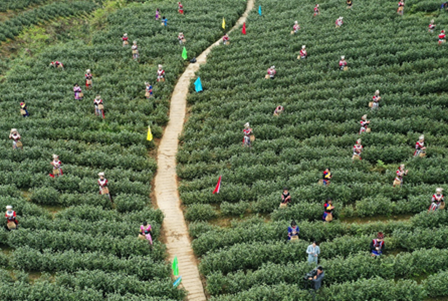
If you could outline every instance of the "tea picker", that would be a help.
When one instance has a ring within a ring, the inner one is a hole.
[[[178,11],[180,14],[184,14],[184,11],[183,6],[180,1],[179,3],[178,1]]]
[[[323,221],[326,222],[331,222],[333,219],[333,211],[335,207],[332,204],[332,199],[328,198],[324,204],[324,212],[322,218]]]
[[[274,110],[274,111],[273,115],[277,117],[281,115],[284,111],[284,107],[280,105]]]
[[[320,248],[317,244],[316,241],[313,241],[311,245],[308,246],[306,252],[308,255],[308,263],[314,265],[315,267],[318,263],[318,256],[320,253]]]
[[[92,76],[91,71],[92,70],[88,69],[87,68],[85,76],[86,84],[86,88],[88,88],[92,87],[92,83],[94,82],[92,82],[93,74]]]
[[[318,16],[316,15],[320,15],[319,4],[316,4],[314,8],[314,13],[313,17]]]
[[[302,45],[302,49],[300,50],[300,54],[298,58],[299,60],[299,58],[302,59],[306,59],[307,57],[306,45]]]
[[[293,27],[293,31],[290,33],[293,34],[298,33],[298,32],[300,29],[300,24],[299,26],[298,21],[295,21]]]
[[[222,39],[224,45],[225,45],[230,43],[228,34],[225,34]]]
[[[374,96],[372,98],[372,102],[369,103],[369,107],[373,108],[371,109],[373,110],[378,108],[379,107],[379,103],[381,99],[380,95],[379,97],[380,91],[378,90],[376,90]]]
[[[23,102],[21,102],[20,105],[20,112],[22,116],[23,117],[27,117],[29,116],[29,112],[28,112],[26,104]]]
[[[297,240],[299,240],[299,236],[300,230],[295,221],[293,219],[291,223],[291,224],[288,228],[288,240],[292,241]]]
[[[123,46],[127,46],[129,44],[128,39],[127,33],[124,33],[122,39],[121,37]]]
[[[108,185],[108,181],[105,177],[105,176],[104,172],[100,172],[98,175],[99,177],[98,182],[99,188],[99,192],[101,195],[105,195],[112,201],[109,190]]]
[[[153,96],[153,89],[152,85],[151,85],[147,82],[145,82],[145,87],[146,85],[145,92],[145,97],[149,99],[149,98]]]
[[[435,195],[434,193],[431,200],[431,204],[428,211],[435,211],[439,209],[444,209],[445,205],[444,199],[444,195],[442,193],[443,189],[442,188],[438,188],[437,187]]]
[[[53,170],[52,174],[49,175],[54,178],[56,176],[62,176],[63,174],[62,167],[61,169],[62,163],[59,159],[58,155],[54,154],[53,155],[53,160],[50,164],[53,166]]]
[[[367,133],[371,131],[370,130],[368,127],[370,123],[371,122],[367,120],[367,115],[363,115],[361,118],[360,124],[361,126],[359,133],[360,134],[367,132]]]
[[[251,144],[254,139],[255,139],[254,135],[252,135],[253,131],[250,127],[249,123],[247,123],[243,126],[245,127],[243,130],[244,137],[243,138],[243,146],[247,147],[251,147]]]
[[[382,232],[378,232],[377,237],[377,238],[372,240],[370,244],[371,254],[372,257],[377,257],[381,255],[382,255],[383,252],[385,247],[384,239],[384,235]]]
[[[416,143],[415,147],[415,151],[413,156],[416,157],[422,157],[426,156],[426,148],[424,145],[424,135],[421,135]]]
[[[158,66],[157,75],[157,82],[164,81],[165,81],[165,72],[162,68],[163,66],[159,64]]]
[[[329,185],[333,175],[332,174],[330,168],[326,168],[323,173],[323,174],[322,184],[325,186]]]
[[[49,66],[52,67],[58,68],[60,69],[64,69],[64,67],[62,63],[58,61],[52,62],[54,61],[52,61]]]
[[[94,100],[94,104],[95,116],[102,116],[103,120],[105,118],[104,109],[103,101],[100,95],[97,95],[95,99]]]
[[[22,149],[23,147],[21,140],[20,142],[21,137],[17,130],[18,129],[12,128],[9,135],[9,139],[12,139],[13,141],[13,149],[17,149],[18,148]]]
[[[403,178],[408,174],[408,170],[405,170],[405,165],[403,164],[401,164],[397,170],[395,179],[393,183],[393,187],[400,186],[400,188],[403,184]]]
[[[80,87],[77,83],[74,86],[73,90],[74,92],[74,96],[75,100],[81,100],[83,97],[82,89]]]
[[[160,12],[159,8],[156,9],[155,20],[158,21],[160,17]]]
[[[342,26],[343,24],[343,17],[338,17],[340,18],[336,19],[335,24],[336,28],[338,28]]]
[[[345,56],[341,56],[341,60],[339,62],[339,66],[341,71],[345,71],[348,70],[348,65],[345,59]]]
[[[440,45],[445,42],[445,36],[446,38],[445,31],[443,30],[441,30],[440,34],[438,36],[439,39],[438,44]]]
[[[429,25],[428,28],[428,32],[433,33],[436,26],[434,23],[434,20],[431,20]]]
[[[266,79],[271,78],[269,79],[274,79],[274,78],[276,74],[275,66],[271,66],[271,67],[267,69],[267,75],[265,77]]]
[[[183,33],[181,32],[180,32],[177,38],[179,42],[180,46],[181,45],[184,43],[186,43],[186,40]]]
[[[346,1],[347,5],[347,9],[351,9],[352,7],[352,1],[350,0],[348,0]]]
[[[361,144],[361,139],[358,139],[353,147],[353,153],[352,160],[358,159],[361,160],[361,154],[363,150],[363,146]]]
[[[284,187],[283,190],[283,192],[281,196],[281,202],[280,207],[286,207],[289,202],[290,204],[291,200],[291,196],[289,192],[287,187]]]
[[[404,8],[405,4],[403,0],[400,0],[398,4],[398,6],[397,13],[401,15],[405,14],[404,13]]]
[[[139,58],[139,54],[138,50],[137,41],[133,41],[133,46],[131,47],[132,51],[133,59],[136,60]]]
[[[140,239],[144,239],[148,240],[149,244],[152,245],[153,243],[152,237],[151,235],[152,231],[151,233],[152,228],[150,224],[149,224],[145,221],[140,227],[140,232],[139,237]]]
[[[16,213],[11,205],[7,205],[9,206],[6,206],[6,211],[5,216],[7,223],[7,228],[10,230],[16,229],[18,226],[18,222],[16,217]]]

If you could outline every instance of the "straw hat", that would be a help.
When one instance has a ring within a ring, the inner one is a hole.
[[[424,140],[424,135],[420,135],[422,136],[419,136],[419,140]]]
[[[53,159],[55,159],[59,158],[58,155],[54,154],[53,155]]]
[[[375,95],[379,95],[380,93],[379,89],[378,91],[377,89],[375,92]]]
[[[245,123],[244,126],[245,128],[249,128],[250,127],[249,122]]]
[[[361,143],[361,139],[357,139],[356,142],[357,143],[361,144],[359,143]]]
[[[97,100],[101,99],[101,97],[102,96],[98,95],[96,97]]]
[[[306,45],[302,45],[302,49],[305,49],[306,47]]]
[[[344,18],[342,17],[337,18],[341,20]]]
[[[296,24],[298,24],[298,21],[293,22]]]
[[[436,191],[436,193],[442,193],[443,189],[444,188],[437,188]]]
[[[275,66],[274,65],[269,68],[271,69],[275,69]]]
[[[431,24],[434,23],[434,19],[433,18],[430,22]]]
[[[88,69],[87,68],[86,73],[90,73],[91,71],[92,70]]]
[[[137,40],[136,42],[134,39],[133,44],[137,44]]]
[[[104,172],[101,172],[99,173],[98,174],[99,177],[103,176],[104,178],[105,174]]]
[[[345,58],[345,56],[341,56],[341,59],[344,60]]]
[[[124,36],[127,36],[127,33],[124,33]]]
[[[11,129],[11,133],[18,132],[17,129],[13,128]]]
[[[12,209],[14,208],[10,205],[7,205],[6,208],[8,210]]]
[[[163,67],[162,66],[160,63],[158,66],[159,69]]]
[[[367,114],[363,115],[361,118],[362,120],[366,120],[367,118]]]
[[[319,7],[319,4],[316,4],[316,7]]]

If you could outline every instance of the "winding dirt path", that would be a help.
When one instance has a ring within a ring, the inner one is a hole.
[[[155,193],[157,204],[165,216],[162,227],[162,229],[165,233],[167,250],[169,254],[169,260],[172,261],[177,255],[179,264],[179,272],[182,277],[182,285],[188,292],[187,300],[191,301],[205,301],[206,299],[197,264],[191,245],[187,227],[181,207],[181,203],[178,192],[176,169],[176,155],[178,147],[178,137],[182,132],[186,111],[187,98],[190,82],[195,76],[195,72],[199,70],[201,64],[206,63],[206,57],[214,46],[219,45],[221,39],[215,43],[208,47],[197,59],[197,63],[189,65],[176,84],[171,100],[169,120],[158,149],[157,158],[158,170],[155,179]],[[247,6],[246,10],[231,30],[232,31],[237,28],[245,22],[248,14],[253,9],[255,0],[248,0]]]

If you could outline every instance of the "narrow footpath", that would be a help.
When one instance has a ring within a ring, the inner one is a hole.
[[[186,101],[191,80],[195,78],[195,72],[199,70],[201,64],[206,64],[206,57],[214,46],[218,46],[222,39],[208,47],[197,59],[197,63],[189,65],[178,81],[176,85],[171,99],[169,121],[164,133],[158,149],[157,158],[158,170],[155,179],[155,194],[157,204],[165,216],[162,227],[166,237],[166,245],[171,263],[175,256],[178,258],[179,272],[182,277],[182,285],[188,292],[187,301],[205,301],[206,299],[203,286],[200,277],[195,256],[191,247],[190,239],[186,223],[182,211],[180,207],[181,203],[178,192],[176,169],[176,157],[178,146],[178,138],[182,131],[185,118],[187,101]],[[242,25],[246,20],[248,13],[253,9],[255,0],[248,0],[246,11],[240,18],[230,32]]]

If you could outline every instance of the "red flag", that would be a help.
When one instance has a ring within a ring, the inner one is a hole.
[[[247,24],[243,23],[242,32],[242,34],[246,35],[246,25]]]
[[[221,177],[223,176],[220,176],[216,186],[213,192],[213,194],[218,193],[219,193],[221,184]]]

